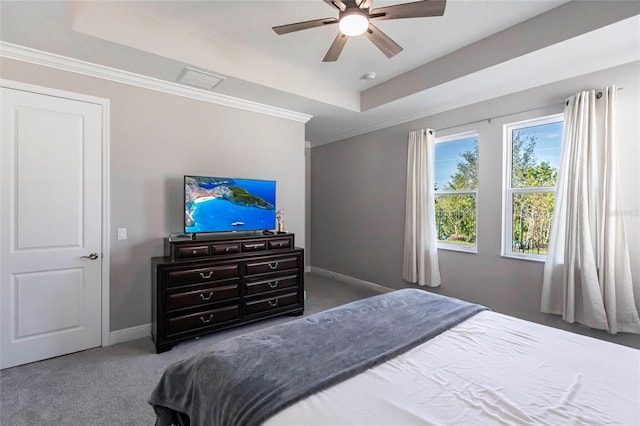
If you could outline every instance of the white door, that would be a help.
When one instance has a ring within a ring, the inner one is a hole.
[[[102,105],[3,87],[1,91],[0,188],[0,308],[1,330],[0,368],[6,368],[95,347],[101,345],[102,203]]]

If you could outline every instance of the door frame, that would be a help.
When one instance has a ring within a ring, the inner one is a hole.
[[[0,86],[6,88],[89,103],[100,106],[102,113],[102,145],[101,149],[102,157],[102,165],[101,212],[102,216],[101,227],[102,252],[101,263],[101,346],[110,346],[110,340],[110,131],[110,100],[108,99],[72,92],[5,79],[0,79]]]

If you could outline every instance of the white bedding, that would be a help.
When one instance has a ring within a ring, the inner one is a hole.
[[[396,358],[305,399],[282,411],[267,421],[264,426],[294,425],[298,426],[383,425],[387,426],[414,425],[611,425],[640,426],[640,351],[492,312],[485,310],[437,337]]]

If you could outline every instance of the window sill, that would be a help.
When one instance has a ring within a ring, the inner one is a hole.
[[[440,250],[444,250],[461,252],[466,253],[477,254],[477,246],[465,246],[453,244],[439,243],[438,244],[437,248]]]
[[[515,259],[519,260],[532,261],[541,263],[545,263],[546,259],[546,257],[536,257],[524,255],[510,254],[502,254],[501,257]]]

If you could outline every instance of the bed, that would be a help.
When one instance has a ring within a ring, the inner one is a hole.
[[[200,354],[168,366],[149,400],[156,413],[158,426],[175,424],[220,425],[429,425],[640,425],[640,351],[492,312],[485,307],[415,289],[404,289],[365,299],[313,315],[222,341]]]

